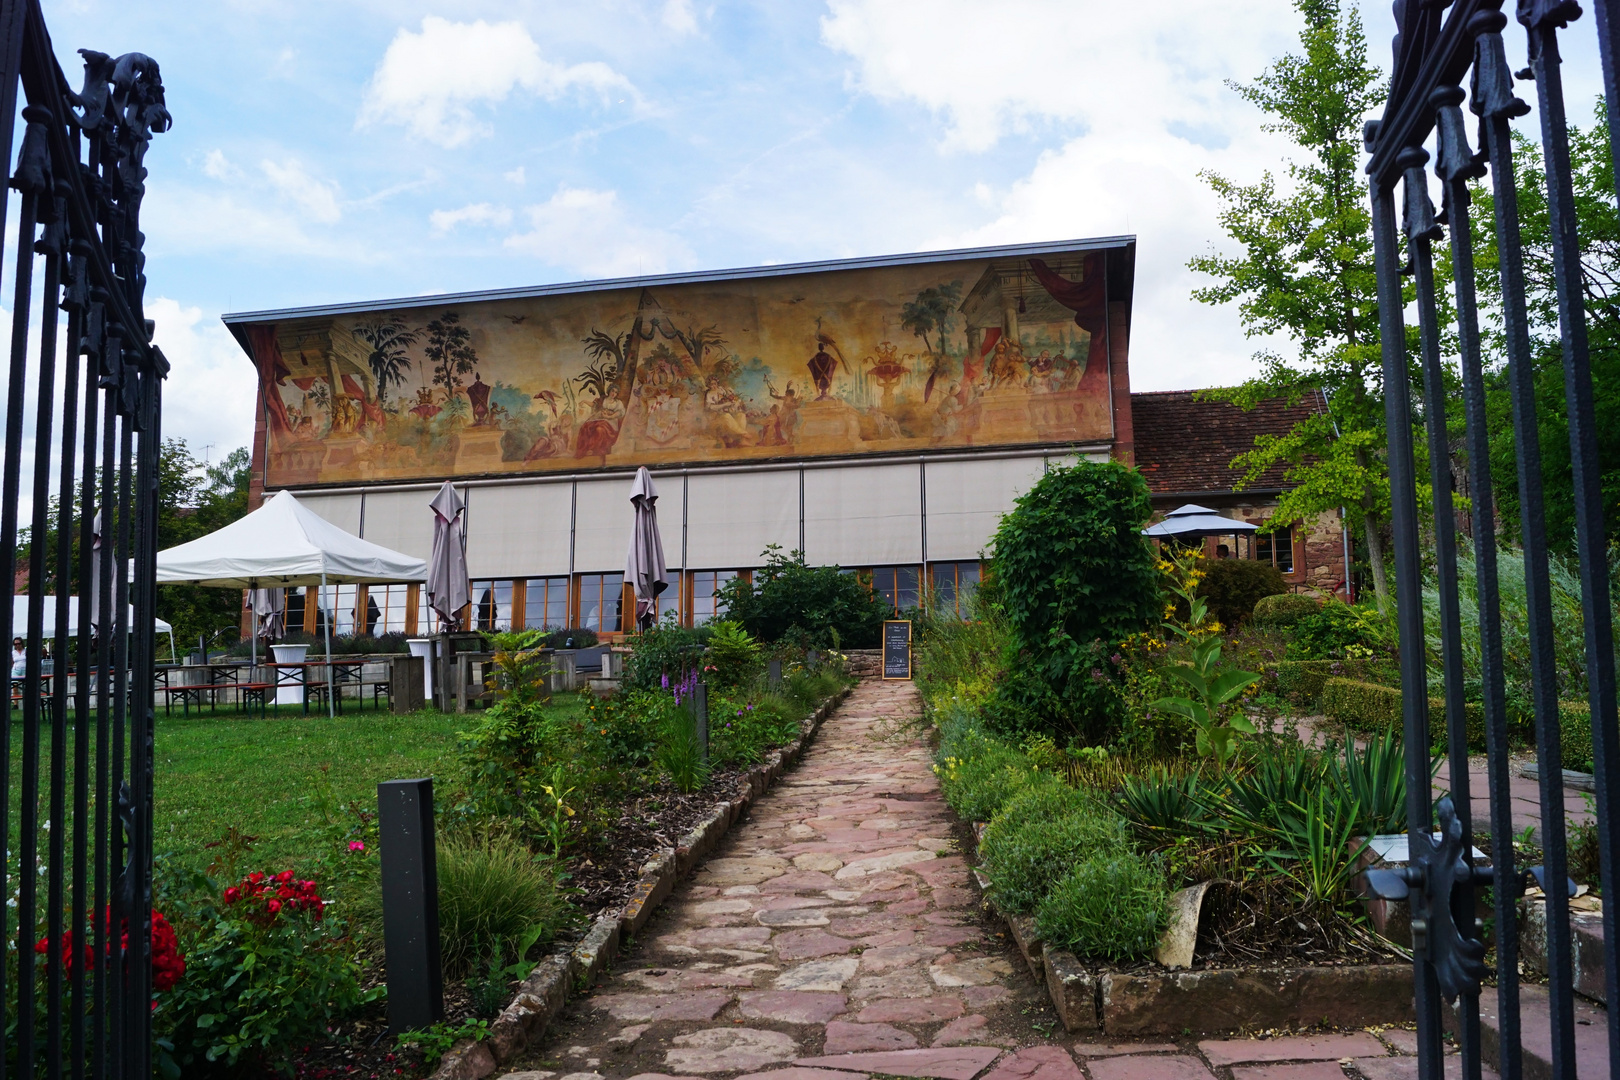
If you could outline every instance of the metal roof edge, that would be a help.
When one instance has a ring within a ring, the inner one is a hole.
[[[227,327],[294,317],[352,314],[409,307],[429,307],[455,303],[508,300],[636,287],[647,287],[871,268],[1022,254],[1035,255],[1077,250],[1096,250],[1134,246],[1137,238],[1133,233],[1112,236],[1026,244],[976,247],[835,260],[799,262],[772,265],[581,281],[522,287],[413,296],[370,301],[228,313],[220,316]]]

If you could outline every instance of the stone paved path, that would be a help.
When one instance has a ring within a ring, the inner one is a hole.
[[[670,1076],[788,1080],[866,1080],[874,1074],[954,1080],[1347,1080],[1416,1080],[1415,1060],[1401,1042],[1408,1032],[1330,1034],[1279,1039],[1104,1045],[1065,1038],[1045,997],[998,926],[986,921],[958,845],[960,827],[942,799],[926,745],[916,730],[903,727],[920,710],[913,685],[865,680],[826,723],[802,762],[733,829],[720,849],[670,898],[598,991],[572,1002],[537,1050],[505,1075],[511,1080],[664,1080]]]

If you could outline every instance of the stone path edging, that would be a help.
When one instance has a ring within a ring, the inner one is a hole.
[[[676,848],[666,848],[644,865],[635,891],[621,913],[600,915],[582,940],[569,953],[553,955],[542,960],[520,986],[513,1000],[491,1025],[488,1034],[480,1040],[461,1040],[444,1055],[430,1080],[482,1080],[540,1038],[572,994],[592,987],[609,967],[624,937],[636,934],[669,895],[678,879],[691,871],[741,817],[802,754],[825,720],[851,691],[846,687],[826,699],[802,724],[800,735],[740,778],[737,795],[720,805],[702,822],[683,836]]]
[[[1303,1028],[1325,1023],[1337,1027],[1404,1024],[1413,1021],[1413,968],[1407,963],[1330,966],[1313,965],[1244,969],[1210,969],[1138,973],[1090,972],[1070,950],[1048,948],[1037,933],[1033,919],[1004,911],[994,900],[988,877],[976,867],[972,876],[986,906],[1005,923],[1036,984],[1044,988],[1065,1029],[1072,1033],[1131,1037],[1219,1033],[1243,1029]],[[984,822],[971,826],[976,840],[983,837]]]

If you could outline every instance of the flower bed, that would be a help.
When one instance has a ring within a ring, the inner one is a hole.
[[[549,701],[545,664],[533,634],[492,636],[494,705],[467,720],[456,757],[438,775],[440,918],[445,960],[446,1021],[425,1031],[387,1039],[375,814],[369,800],[343,805],[316,795],[299,871],[260,865],[252,837],[236,829],[210,848],[206,870],[192,856],[160,858],[157,906],[171,917],[186,976],[159,988],[154,1013],[171,1074],[225,1076],[276,1068],[302,1076],[423,1075],[457,1041],[488,1034],[521,984],[579,966],[575,955],[611,955],[603,927],[657,902],[647,875],[686,869],[696,847],[717,837],[743,804],[780,770],[783,747],[797,748],[812,714],[847,684],[837,659],[807,669],[802,654],[781,651],[783,682],[767,686],[762,646],[733,626],[651,633],[638,641],[624,692],[603,701],[582,694],[584,705]],[[690,704],[697,678],[708,683],[709,761],[703,761]]]

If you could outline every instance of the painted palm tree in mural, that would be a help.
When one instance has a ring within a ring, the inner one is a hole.
[[[960,300],[961,282],[957,281],[921,289],[914,300],[903,305],[901,313],[901,326],[923,340],[924,348],[933,353],[933,362],[924,390],[924,401],[928,400],[945,360],[947,348],[946,338],[952,313]],[[929,333],[936,333],[938,341],[937,352],[929,338]]]
[[[678,342],[688,355],[698,374],[704,373],[705,365],[704,361],[707,351],[721,349],[728,344],[715,325],[699,328],[694,325],[684,330],[674,326],[668,318],[655,320],[655,326],[667,338],[672,338]]]
[[[411,366],[407,351],[420,337],[422,330],[409,328],[399,316],[390,314],[379,317],[373,321],[357,323],[353,328],[353,333],[369,346],[368,364],[376,384],[376,400],[379,405],[385,405],[390,384],[397,386],[402,384]]]

